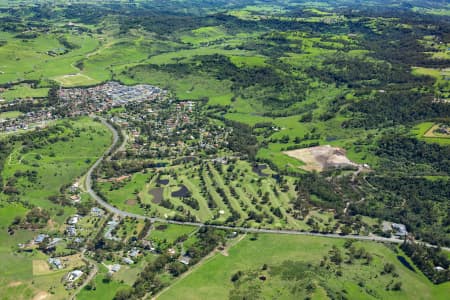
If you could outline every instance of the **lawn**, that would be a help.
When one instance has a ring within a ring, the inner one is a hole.
[[[450,137],[444,136],[436,136],[432,133],[430,131],[434,129],[437,124],[433,122],[423,122],[419,124],[418,124],[411,129],[411,133],[415,135],[419,140],[429,143],[436,143],[442,145],[450,145]]]

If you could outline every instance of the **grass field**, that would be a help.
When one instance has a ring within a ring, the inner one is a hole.
[[[77,86],[94,85],[100,83],[100,81],[94,79],[86,75],[79,73],[78,74],[68,75],[64,75],[52,78],[56,81],[59,82],[62,86],[69,87]]]
[[[101,124],[86,117],[76,121],[68,121],[72,129],[65,127],[60,136],[72,135],[75,131],[79,131],[79,136],[70,138],[66,141],[61,141],[51,144],[47,144],[30,152],[20,152],[22,147],[18,145],[7,159],[2,174],[3,180],[7,180],[11,176],[18,171],[36,170],[38,180],[30,183],[25,177],[18,180],[17,188],[20,192],[21,199],[40,207],[48,209],[51,213],[53,223],[52,227],[55,231],[64,223],[68,215],[74,213],[74,207],[64,207],[64,214],[56,217],[55,212],[62,207],[47,200],[48,196],[58,194],[61,185],[72,183],[76,178],[84,173],[92,162],[109,146],[111,138],[111,132]],[[53,298],[58,299],[64,298],[68,295],[60,281],[66,270],[50,272],[46,265],[46,256],[35,251],[31,253],[17,253],[13,251],[18,243],[24,243],[36,236],[37,232],[22,230],[17,230],[11,237],[6,230],[16,216],[23,217],[28,210],[18,203],[9,203],[4,200],[5,196],[0,194],[0,255],[2,259],[0,263],[0,289],[2,293],[2,299],[31,299],[40,293],[54,294]],[[76,157],[72,153],[77,153]]]
[[[149,238],[153,240],[160,241],[165,240],[169,243],[174,243],[180,236],[184,235],[188,235],[192,233],[197,229],[196,227],[186,226],[182,226],[174,224],[169,224],[162,229],[158,229],[159,226],[164,224],[156,223],[153,226],[153,228],[150,233]]]
[[[74,66],[77,61],[83,58],[89,53],[94,51],[99,45],[98,40],[86,34],[77,36],[68,34],[64,36],[68,41],[75,45],[75,48],[62,55],[51,56],[47,53],[56,49],[63,49],[64,47],[58,40],[61,36],[57,34],[39,35],[34,39],[29,40],[15,39],[11,35],[4,33],[1,37],[8,42],[6,45],[0,48],[0,83],[15,82],[22,80],[43,80],[74,73],[79,72],[79,69]],[[28,91],[29,94],[44,93],[39,91],[33,92]]]
[[[228,256],[217,254],[202,265],[194,269],[190,275],[176,282],[157,299],[229,299],[230,291],[236,290],[236,286],[232,283],[231,278],[238,271],[255,275],[255,279],[249,278],[248,296],[252,294],[265,299],[297,299],[301,293],[289,293],[297,285],[301,291],[304,278],[300,278],[296,281],[287,282],[276,277],[270,271],[286,261],[311,263],[313,265],[318,265],[323,256],[327,256],[333,245],[342,248],[344,240],[298,236],[270,235],[259,235],[256,241],[252,241],[249,236],[228,251]],[[371,242],[360,242],[353,244],[357,247],[364,247],[372,254],[374,259],[369,266],[355,262],[350,265],[344,263],[341,268],[342,276],[338,277],[330,276],[333,270],[328,270],[324,276],[326,284],[320,284],[320,276],[316,277],[306,272],[301,276],[315,278],[315,288],[309,296],[313,299],[328,299],[325,291],[346,291],[346,296],[350,299],[416,299],[419,294],[421,299],[446,299],[448,290],[450,286],[446,284],[435,286],[419,271],[412,271],[403,266],[397,258],[402,252],[397,253],[384,245]],[[392,280],[392,276],[380,274],[386,262],[392,263],[399,277],[394,279],[402,282],[402,291],[386,291],[385,286]],[[258,274],[265,274],[268,280],[262,281],[258,280]],[[264,264],[268,265],[269,273],[261,270]],[[245,282],[241,288],[246,289]]]
[[[89,290],[85,288],[77,295],[76,300],[85,300],[96,299],[103,300],[113,299],[115,294],[119,289],[129,287],[128,285],[121,283],[117,280],[113,280],[107,283],[103,281],[106,276],[107,270],[103,265],[99,265],[99,274],[95,277],[94,282],[95,289]]]
[[[77,177],[82,175],[93,161],[109,146],[111,138],[111,133],[103,125],[88,118],[83,118],[78,121],[69,121],[74,129],[65,131],[65,135],[71,134],[74,131],[80,131],[80,136],[69,139],[67,142],[62,141],[52,144],[48,144],[38,149],[23,152],[22,147],[18,145],[9,156],[5,165],[2,175],[5,180],[12,176],[18,171],[36,170],[38,173],[38,181],[30,185],[27,179],[22,178],[18,180],[18,185],[22,194],[23,199],[31,202],[36,205],[47,206],[48,202],[47,197],[51,195],[57,194],[61,185],[70,183]]]
[[[0,120],[4,120],[10,118],[16,118],[22,115],[24,113],[22,113],[18,111],[10,111],[6,112],[0,113]]]
[[[20,98],[24,98],[31,97],[38,98],[47,97],[49,88],[31,88],[29,85],[23,84],[20,85],[16,85],[11,88],[0,94],[0,98],[3,98],[8,101]]]

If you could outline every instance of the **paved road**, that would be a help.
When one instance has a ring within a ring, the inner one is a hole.
[[[107,154],[115,147],[119,140],[118,133],[114,127],[102,119],[102,123],[110,129],[113,134],[113,143],[103,156],[98,159],[92,167],[88,170],[86,178],[86,190],[95,201],[106,210],[121,217],[130,217],[138,219],[150,220],[153,222],[159,222],[171,224],[186,225],[201,227],[205,226],[220,229],[239,231],[249,233],[263,233],[278,234],[301,235],[333,238],[348,239],[352,239],[390,243],[396,243],[398,244],[403,243],[403,239],[392,238],[388,238],[377,236],[345,235],[330,233],[326,234],[322,233],[316,233],[293,230],[261,229],[257,228],[237,227],[218,225],[212,225],[196,222],[184,222],[169,220],[162,218],[150,217],[120,210],[103,200],[92,188],[92,174],[94,170],[103,160]],[[450,248],[442,247],[443,250],[450,251]],[[435,245],[425,244],[429,247],[436,247]]]

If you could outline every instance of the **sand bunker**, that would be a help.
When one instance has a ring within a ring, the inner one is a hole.
[[[320,172],[332,168],[358,167],[359,165],[349,160],[346,156],[346,152],[344,149],[330,146],[329,144],[324,146],[320,146],[300,149],[283,152],[284,154],[302,161],[306,164],[300,168],[309,171],[318,171]]]
[[[44,291],[42,291],[38,293],[33,297],[33,300],[42,300],[47,299],[50,295],[50,294]]]

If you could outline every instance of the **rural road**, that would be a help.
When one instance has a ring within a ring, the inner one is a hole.
[[[86,190],[97,203],[109,212],[117,215],[121,217],[129,217],[138,219],[149,220],[153,222],[159,222],[171,224],[186,225],[200,227],[209,227],[213,228],[238,231],[248,233],[260,233],[277,234],[300,235],[323,237],[345,239],[353,239],[369,241],[373,241],[387,243],[395,243],[399,244],[403,243],[403,239],[392,238],[388,238],[377,236],[345,235],[343,235],[332,233],[317,233],[294,230],[270,229],[251,228],[243,227],[236,227],[221,225],[213,225],[196,222],[183,222],[141,215],[123,211],[111,205],[102,199],[92,188],[92,173],[108,154],[109,152],[113,150],[119,140],[119,135],[115,128],[108,123],[102,118],[101,122],[110,129],[113,135],[113,140],[112,144],[105,154],[96,161],[88,171],[86,175]],[[435,247],[437,246],[425,243],[426,247]],[[442,247],[443,250],[450,251],[450,248]]]
[[[98,272],[98,267],[96,263],[94,263],[84,256],[85,250],[83,250],[83,254],[82,252],[83,257],[92,267],[91,271],[85,279],[83,283],[78,287],[69,299],[72,300],[76,299],[77,296],[86,285],[93,280],[93,279]]]

